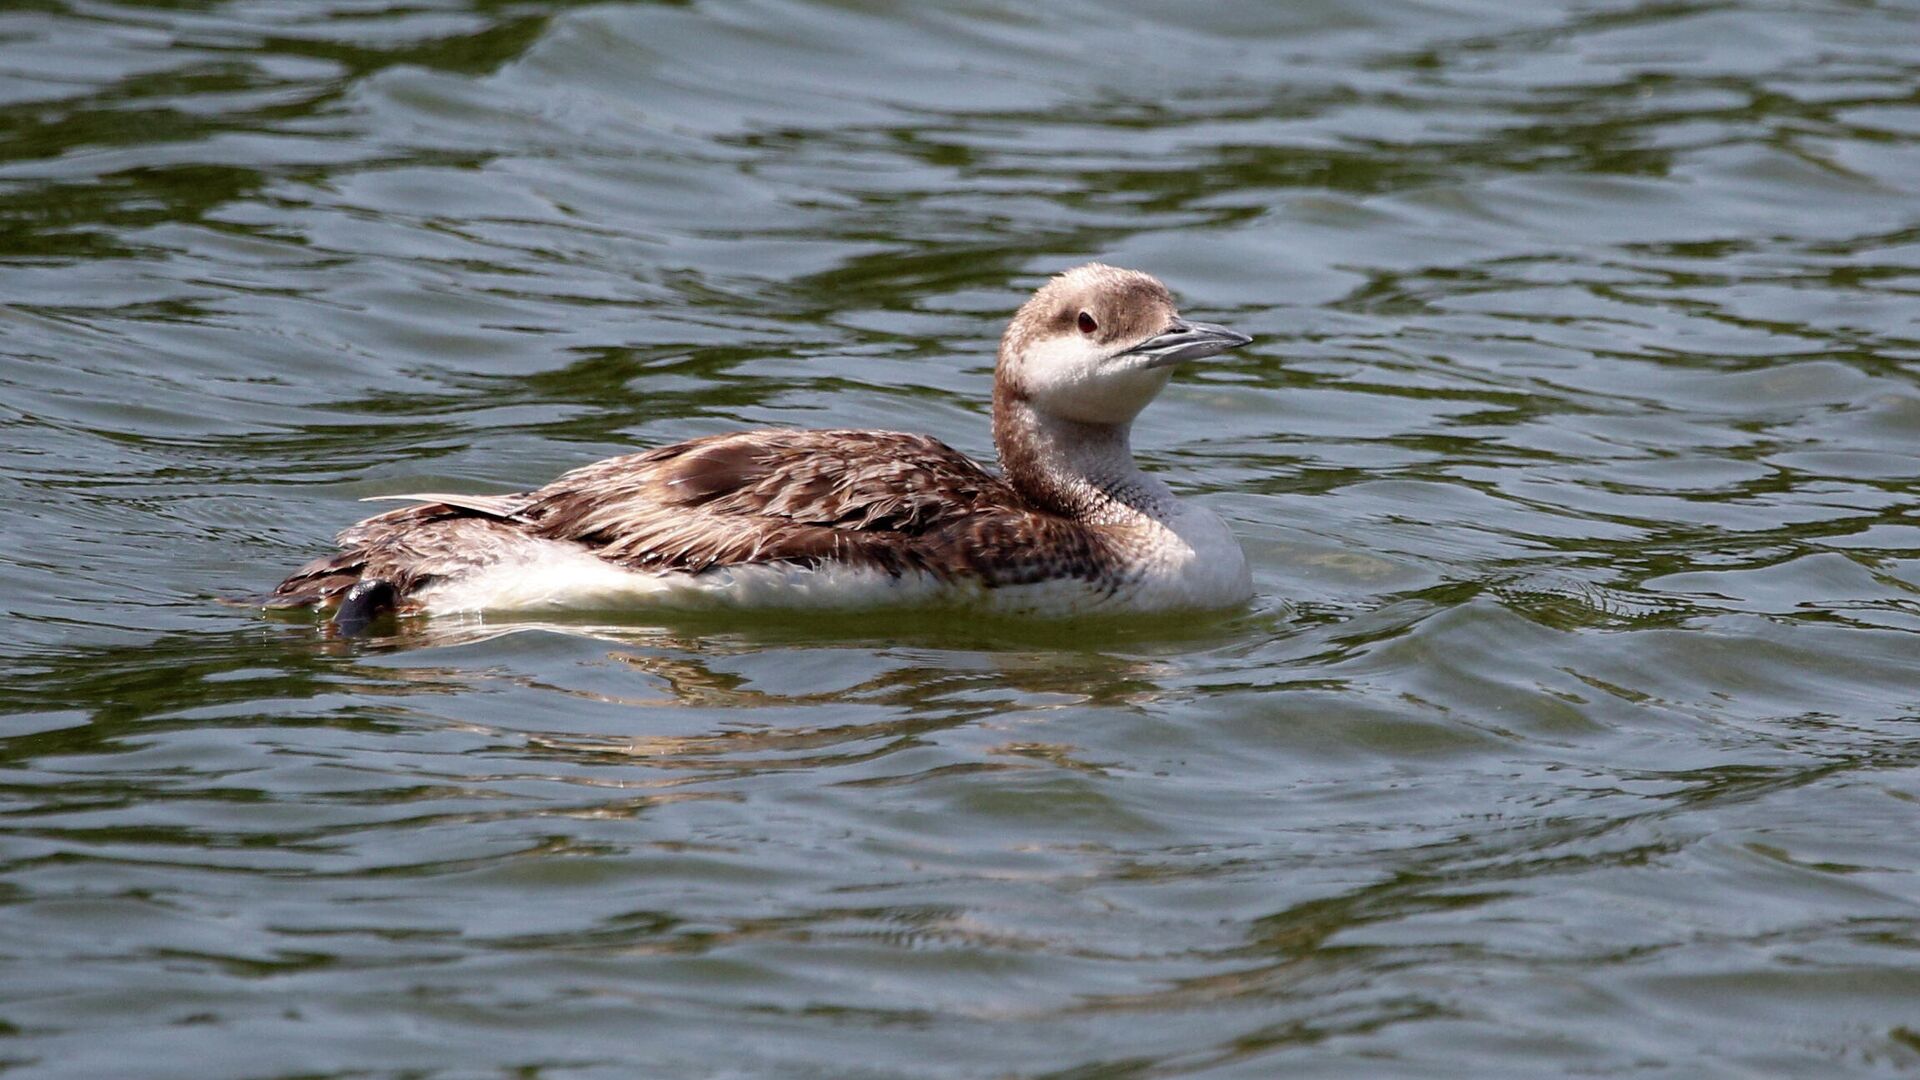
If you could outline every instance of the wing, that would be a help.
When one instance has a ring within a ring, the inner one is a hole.
[[[594,463],[564,475],[538,491],[495,496],[418,495],[419,504],[364,519],[340,533],[341,552],[304,567],[281,584],[272,602],[287,605],[325,603],[363,576],[385,578],[405,591],[433,579],[454,577],[506,559],[530,555],[530,545],[572,543],[602,558],[641,570],[689,572],[754,563],[866,565],[895,575],[915,571],[997,587],[1063,577],[1112,579],[1112,541],[1096,530],[1030,506],[1014,489],[944,443],[923,436],[892,432],[763,430],[708,437]]]
[[[923,436],[893,432],[770,430],[716,436],[595,463],[567,474],[539,491],[515,516],[540,536],[586,543],[602,557],[640,568],[698,572],[712,567],[757,562],[819,563],[833,561],[876,565],[893,573],[923,566],[920,544],[971,518],[1027,511],[1024,501],[1010,487],[943,443]]]
[[[522,514],[556,534],[577,538],[612,528],[655,507],[671,506],[716,515],[764,517],[822,526],[919,531],[986,505],[1023,506],[1018,494],[965,456],[933,438],[905,433],[862,431],[762,430],[700,438],[642,453],[603,460],[568,473],[536,492]]]

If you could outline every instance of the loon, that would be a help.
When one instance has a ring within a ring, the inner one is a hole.
[[[1000,342],[993,386],[993,434],[1002,473],[997,476],[935,438],[891,431],[767,429],[713,435],[585,465],[534,491],[496,495],[415,494],[382,497],[416,503],[359,521],[338,535],[339,551],[294,571],[266,601],[270,607],[333,610],[335,624],[351,633],[387,611],[439,613],[675,606],[846,608],[909,604],[954,605],[1033,615],[1196,611],[1237,606],[1253,594],[1247,562],[1226,523],[1137,467],[1130,449],[1130,423],[1168,384],[1173,366],[1248,344],[1247,335],[1180,317],[1168,288],[1148,274],[1092,262],[1052,277],[1016,312]]]

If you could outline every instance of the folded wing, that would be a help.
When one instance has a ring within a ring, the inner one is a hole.
[[[915,434],[864,431],[761,430],[708,437],[586,465],[533,492],[494,496],[420,495],[422,503],[363,520],[341,533],[342,553],[304,568],[276,590],[283,603],[319,603],[364,576],[387,578],[404,591],[524,553],[528,543],[575,544],[599,557],[640,571],[700,573],[714,568],[763,563],[863,566],[895,574],[923,571],[945,579],[973,578],[989,586],[1098,574],[1107,553],[1102,537],[1082,525],[1031,507],[1009,485],[939,441]]]

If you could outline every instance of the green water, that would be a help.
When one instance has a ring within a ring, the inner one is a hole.
[[[0,1064],[7,1077],[207,1078],[1802,1077],[1905,1075],[1920,1067],[1920,13],[1900,3],[1087,2],[710,0],[674,5],[486,0],[14,0],[0,8]],[[268,588],[386,492],[521,489],[602,455],[755,424],[922,430],[985,457],[991,352],[1006,315],[1045,274],[1093,257],[1155,272],[1194,315],[1258,335],[1228,361],[1183,372],[1135,432],[1144,461],[1232,522],[1254,566],[1257,601],[1219,619],[1049,627],[920,616],[442,623],[353,644],[217,602]]]

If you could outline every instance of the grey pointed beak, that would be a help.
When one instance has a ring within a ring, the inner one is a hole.
[[[1118,355],[1141,357],[1143,367],[1154,368],[1215,355],[1251,343],[1250,336],[1216,325],[1194,322],[1176,318],[1166,329]]]

